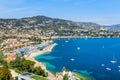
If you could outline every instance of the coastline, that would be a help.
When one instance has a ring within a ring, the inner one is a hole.
[[[40,55],[51,52],[53,48],[58,44],[54,43],[50,45],[45,48],[46,49],[40,50],[36,50],[32,51],[30,55],[26,57],[34,58],[39,55]]]
[[[97,38],[95,39],[104,38],[120,38],[118,37],[108,37],[110,36],[106,37],[99,37],[101,36],[97,37],[85,36],[54,36],[50,38],[55,39],[61,39],[74,38],[78,38],[82,39],[87,38]]]
[[[46,69],[46,65],[44,63],[40,62],[39,62],[36,60],[35,59],[36,55],[37,56],[51,52],[53,48],[58,44],[54,43],[52,44],[51,44],[46,47],[42,50],[40,51],[41,50],[36,50],[32,52],[31,53],[30,55],[25,57],[26,56],[23,56],[27,59],[25,60],[30,60],[35,62],[35,67],[39,67],[39,66],[44,70],[47,72],[48,72],[48,76],[47,79],[50,80],[63,80],[63,77],[61,76],[56,77],[58,76],[56,76],[48,70]],[[75,73],[73,74],[80,78],[83,78],[84,80],[87,78],[81,75],[78,75]]]
[[[48,75],[47,79],[49,80],[53,79],[51,80],[57,80],[57,77],[51,73],[51,72],[46,69],[46,65],[45,65],[41,62],[39,62],[36,60],[35,59],[36,56],[40,55],[51,52],[53,48],[58,44],[54,43],[48,46],[44,49],[40,51],[41,50],[36,50],[32,52],[31,53],[29,56],[24,56],[26,60],[30,60],[35,62],[35,67],[38,67],[39,66],[47,72],[48,72]]]

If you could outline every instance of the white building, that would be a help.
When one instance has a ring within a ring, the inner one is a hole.
[[[71,71],[65,71],[65,69],[62,73],[63,77],[64,75],[68,75],[68,79],[71,80],[76,80],[75,75],[74,77]]]

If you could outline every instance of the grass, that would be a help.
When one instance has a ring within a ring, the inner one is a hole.
[[[1,53],[4,51],[0,50],[0,54]]]
[[[35,79],[36,80],[46,80],[48,79],[38,76],[32,76],[31,78]]]
[[[12,69],[16,71],[14,72],[20,73],[18,74],[22,74],[24,72],[19,70],[20,69],[14,68]]]
[[[75,73],[74,72],[74,76],[75,76],[81,80],[92,80],[90,78],[84,77],[79,75]]]
[[[0,45],[3,41],[3,39],[0,39]]]

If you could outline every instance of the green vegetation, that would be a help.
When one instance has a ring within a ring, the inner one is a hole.
[[[7,57],[2,55],[4,54],[0,53],[0,65],[2,66],[6,66],[7,68],[7,64],[4,60],[4,58],[5,58]]]
[[[22,65],[23,70],[30,72],[31,72],[34,67],[35,62],[28,60],[23,60]]]
[[[38,76],[34,76],[30,77],[36,80],[48,80],[46,78]]]
[[[20,58],[18,55],[15,60],[10,62],[8,66],[13,69],[17,72],[19,73],[28,72],[33,73],[37,75],[40,75],[45,77],[49,76],[47,75],[49,74],[42,69],[40,68],[42,67],[34,67],[35,62],[33,61],[27,60],[24,58]]]
[[[74,73],[74,77],[75,76],[81,80],[93,80],[90,78],[84,77],[79,75],[76,73]]]
[[[0,20],[1,23],[0,24],[1,25],[0,28],[0,32],[4,33],[3,34],[4,39],[11,37],[15,37],[13,38],[20,37],[22,33],[22,35],[24,38],[28,38],[28,36],[23,35],[26,34],[31,34],[29,35],[34,36],[29,40],[38,41],[33,44],[40,43],[41,43],[41,42],[39,38],[41,36],[47,37],[60,36],[74,36],[74,37],[78,36],[82,38],[84,37],[85,38],[86,36],[91,37],[120,37],[120,25],[109,26],[105,26],[90,22],[75,22],[67,20],[60,19],[56,19],[44,16],[35,16],[33,17],[24,18],[18,19],[4,19]],[[6,26],[6,28],[2,28],[5,26]],[[18,33],[18,35],[14,34],[17,33]],[[13,25],[10,27],[8,26]]]
[[[12,80],[12,76],[10,72],[10,70],[5,67],[1,67],[3,68],[0,68],[0,80]]]
[[[0,54],[4,53],[2,52],[4,51],[0,50]]]
[[[49,74],[40,68],[42,67],[36,67],[33,69],[33,73],[39,75],[43,75],[41,76],[47,77],[48,75]]]
[[[3,58],[0,57],[0,64],[1,66],[4,62]]]
[[[12,66],[14,67],[21,68],[22,66],[22,60],[18,55],[15,60],[15,62],[14,60]]]
[[[39,38],[35,36],[33,36],[30,38],[28,39],[34,42],[33,45],[40,44],[41,44],[42,40]]]
[[[0,38],[0,45],[2,43],[4,39]]]
[[[35,62],[28,60],[23,59],[25,58],[20,58],[18,55],[15,60],[10,62],[9,65],[9,67],[15,69],[15,71],[16,71],[20,73],[25,72],[31,72],[34,66]]]
[[[63,80],[68,80],[68,75],[66,73],[63,78]]]

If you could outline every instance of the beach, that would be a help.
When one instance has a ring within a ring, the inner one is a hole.
[[[34,58],[35,57],[42,54],[51,52],[53,48],[53,47],[57,45],[58,44],[54,43],[50,45],[49,45],[42,50],[33,50],[29,56],[26,57],[29,57]]]
[[[47,72],[48,72],[48,76],[47,79],[50,80],[58,80],[57,77],[51,73],[51,72],[46,69],[46,65],[42,64],[44,63],[39,62],[34,59],[36,56],[40,55],[51,52],[55,45],[56,46],[58,44],[54,43],[50,45],[49,45],[42,50],[33,50],[29,56],[24,55],[26,56],[24,56],[26,60],[30,60],[35,62],[35,67],[39,66]],[[60,79],[59,80],[63,80],[61,79]]]

